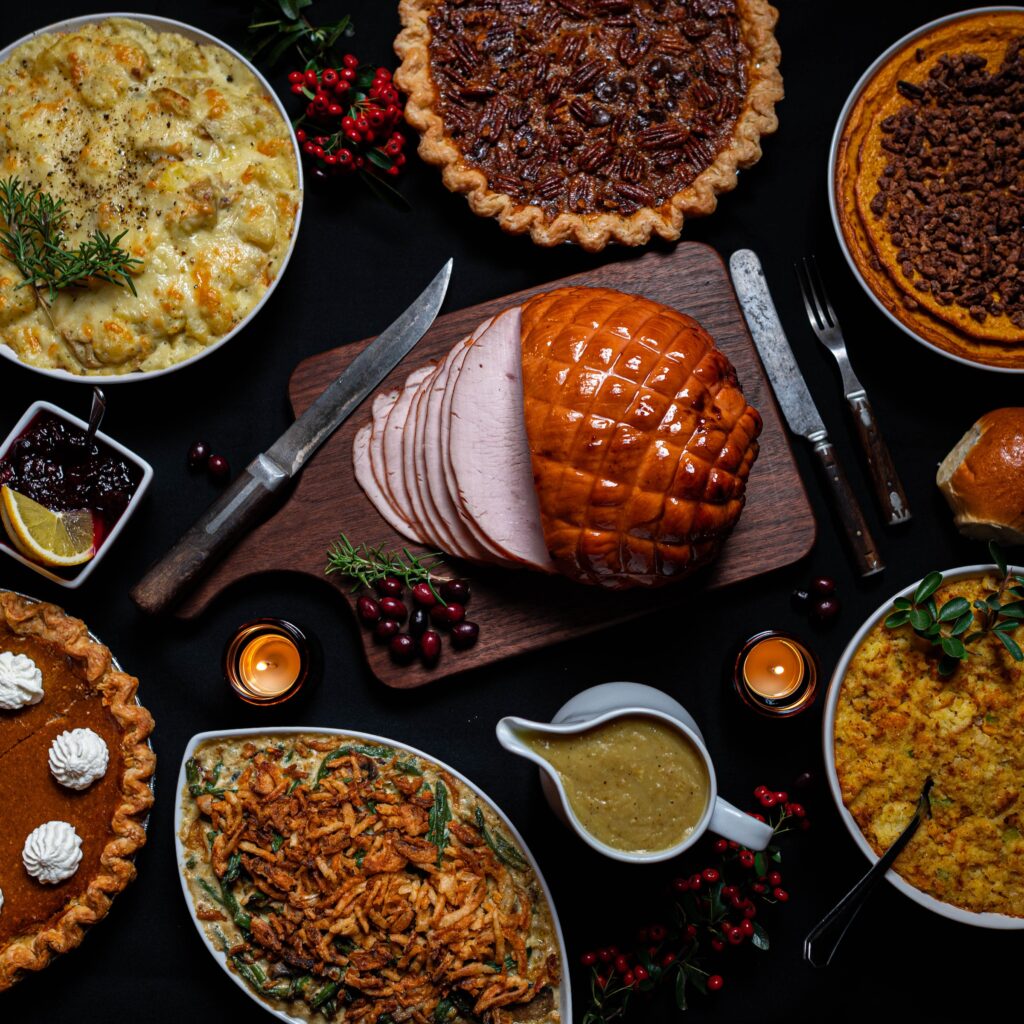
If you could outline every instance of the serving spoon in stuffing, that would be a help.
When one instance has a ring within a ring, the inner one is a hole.
[[[916,832],[925,816],[931,817],[929,793],[934,781],[929,776],[924,783],[914,815],[900,835],[857,884],[850,891],[808,934],[804,943],[804,959],[814,967],[825,967],[830,963],[849,926],[869,895]]]

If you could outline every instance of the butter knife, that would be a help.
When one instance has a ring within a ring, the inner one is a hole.
[[[730,269],[734,286],[757,349],[776,396],[791,430],[809,441],[823,468],[834,498],[838,513],[861,575],[867,577],[883,570],[884,566],[861,509],[826,431],[823,421],[798,366],[777,314],[760,261],[752,250],[739,250],[730,257]]]
[[[279,490],[300,472],[309,459],[426,333],[438,314],[448,287],[453,261],[449,260],[415,301],[392,324],[367,346],[268,450],[258,455],[178,542],[129,593],[132,599],[143,611],[154,614],[167,610],[199,580],[214,559],[239,540],[275,503]]]

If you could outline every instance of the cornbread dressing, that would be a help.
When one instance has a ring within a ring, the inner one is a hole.
[[[163,369],[192,357],[227,334],[254,308],[278,273],[289,246],[299,202],[298,173],[290,131],[272,99],[251,72],[226,50],[126,19],[114,18],[64,34],[41,34],[18,47],[0,67],[0,178],[19,178],[27,191],[40,190],[67,204],[66,245],[74,249],[98,229],[113,237],[126,232],[120,244],[143,263],[133,281],[138,294],[108,281],[60,291],[47,312],[14,263],[0,255],[0,340],[29,365],[90,376]]]
[[[563,783],[570,805],[583,827],[596,839],[616,849],[633,852],[664,851],[686,839],[701,820],[707,805],[710,784],[705,762],[686,734],[655,717],[624,716],[574,735],[530,735],[525,741],[527,746],[553,766]]]
[[[940,677],[935,653],[907,627],[889,631],[880,621],[867,635],[848,666],[837,702],[833,750],[843,800],[873,850],[879,855],[893,843],[912,816],[924,779],[932,776],[931,812],[893,866],[902,878],[922,892],[969,911],[1024,916],[1024,818],[1021,791],[1024,774],[1024,670],[990,634],[969,645],[970,655],[950,678]],[[939,605],[958,595],[972,602],[998,589],[999,578],[990,575],[945,583],[936,596]]]

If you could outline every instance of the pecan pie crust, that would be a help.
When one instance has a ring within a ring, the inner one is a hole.
[[[639,246],[656,234],[668,240],[678,239],[685,217],[713,212],[719,193],[735,188],[738,169],[752,166],[761,156],[760,137],[778,128],[774,107],[783,95],[778,46],[773,33],[778,13],[766,0],[432,0],[400,0],[401,31],[394,46],[403,62],[394,79],[408,95],[406,118],[421,134],[419,153],[424,160],[442,167],[445,186],[465,194],[474,213],[497,219],[506,232],[530,234],[534,242],[548,246],[571,240],[593,252],[610,242]]]
[[[75,948],[83,939],[85,929],[105,916],[113,899],[136,876],[132,857],[147,840],[142,820],[154,800],[149,784],[155,768],[155,757],[147,741],[154,725],[150,714],[135,702],[138,680],[114,668],[109,649],[91,638],[84,623],[54,606],[0,590],[0,649],[29,654],[43,671],[44,700],[15,712],[0,712],[0,790],[5,812],[3,843],[5,903],[0,915],[0,991],[11,987],[25,972],[43,969],[55,955]],[[31,880],[20,864],[21,832],[31,823],[38,824],[51,818],[67,819],[83,840],[83,860],[74,877],[54,887]],[[54,734],[87,724],[103,734],[111,754],[107,776],[84,793],[65,793],[50,777],[46,754]]]

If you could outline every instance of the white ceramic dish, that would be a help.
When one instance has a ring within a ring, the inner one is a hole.
[[[542,788],[552,808],[589,846],[612,859],[635,864],[660,862],[674,858],[695,844],[707,829],[754,850],[764,849],[771,839],[772,829],[719,797],[714,766],[696,721],[683,706],[662,691],[646,685],[629,682],[611,682],[590,688],[577,695],[557,712],[550,725],[512,717],[503,718],[496,727],[497,738],[504,748],[537,764],[540,770]],[[522,741],[521,733],[536,732],[548,735],[573,735],[625,716],[640,716],[662,720],[685,735],[700,754],[706,768],[709,782],[707,805],[700,820],[683,840],[663,850],[647,851],[627,851],[610,846],[591,834],[579,820],[567,796],[561,777],[546,760]]]
[[[151,465],[135,453],[101,431],[97,431],[95,438],[127,461],[140,469],[142,473],[140,481],[125,510],[110,532],[102,541],[97,553],[72,576],[63,576],[27,558],[14,548],[2,527],[0,527],[0,550],[63,588],[72,589],[80,587],[103,559],[138,506],[154,475]],[[86,431],[88,427],[87,423],[57,406],[45,401],[37,401],[31,405],[9,434],[0,448],[0,459],[7,453],[11,445],[39,412],[46,411]]]
[[[259,998],[239,975],[229,968],[225,953],[212,942],[197,916],[193,898],[186,879],[185,864],[187,853],[180,839],[184,805],[183,794],[186,788],[185,764],[199,745],[209,740],[231,739],[239,737],[263,737],[304,735],[323,735],[357,739],[371,743],[385,745],[410,754],[439,767],[458,779],[494,811],[529,862],[549,906],[562,964],[562,980],[558,990],[561,1019],[567,1023],[573,1020],[566,948],[558,915],[551,892],[533,855],[510,820],[482,790],[462,774],[430,754],[383,736],[356,731],[309,726],[298,727],[254,728],[199,733],[189,740],[183,755],[175,792],[174,837],[179,877],[186,905],[198,932],[210,953],[237,986],[266,1011],[287,1024],[309,1024],[308,1020],[277,1010]]]
[[[910,597],[918,586],[919,581],[893,595],[866,620],[845,649],[833,674],[826,697],[823,725],[823,752],[829,786],[842,820],[859,848],[873,864],[878,858],[843,801],[833,754],[833,738],[838,698],[845,675],[851,660],[870,630],[892,611],[892,602],[897,596]],[[994,913],[977,913],[954,906],[922,892],[907,882],[895,871],[890,869],[885,876],[898,890],[923,907],[939,915],[961,923],[989,929],[1010,930],[1024,929],[1024,918]],[[991,565],[973,565],[945,571],[943,575],[946,582],[973,576],[996,569]],[[1024,569],[1011,565],[1011,570],[1020,574]]]
[[[981,7],[954,13],[932,21],[908,33],[888,47],[867,69],[858,81],[849,95],[838,118],[831,142],[828,161],[828,199],[833,225],[841,249],[855,277],[870,298],[886,317],[906,334],[935,353],[965,365],[994,372],[1013,374],[1024,374],[1024,367],[999,367],[968,359],[942,349],[917,333],[897,318],[880,300],[862,274],[848,247],[840,222],[835,185],[836,161],[843,131],[850,112],[864,88],[882,66],[896,52],[915,39],[947,23],[978,14],[1024,10],[1020,6],[1004,6]]]
[[[121,374],[97,375],[78,375],[65,370],[35,367],[21,361],[6,344],[0,343],[0,356],[31,371],[56,379],[104,385],[126,383],[159,377],[193,364],[220,348],[244,329],[260,311],[273,292],[288,266],[299,231],[303,206],[304,186],[301,152],[293,132],[288,132],[291,138],[297,171],[298,203],[290,241],[276,274],[266,291],[249,313],[224,336],[190,358],[163,369],[146,372],[137,371]],[[83,25],[96,23],[111,18],[130,18],[150,26],[159,32],[174,32],[205,44],[215,45],[228,52],[248,68],[273,102],[285,125],[290,125],[291,118],[283,104],[266,79],[248,59],[219,39],[193,26],[168,18],[133,12],[107,12],[68,18],[38,29],[0,49],[0,62],[5,61],[16,48],[41,34],[71,31]]]

